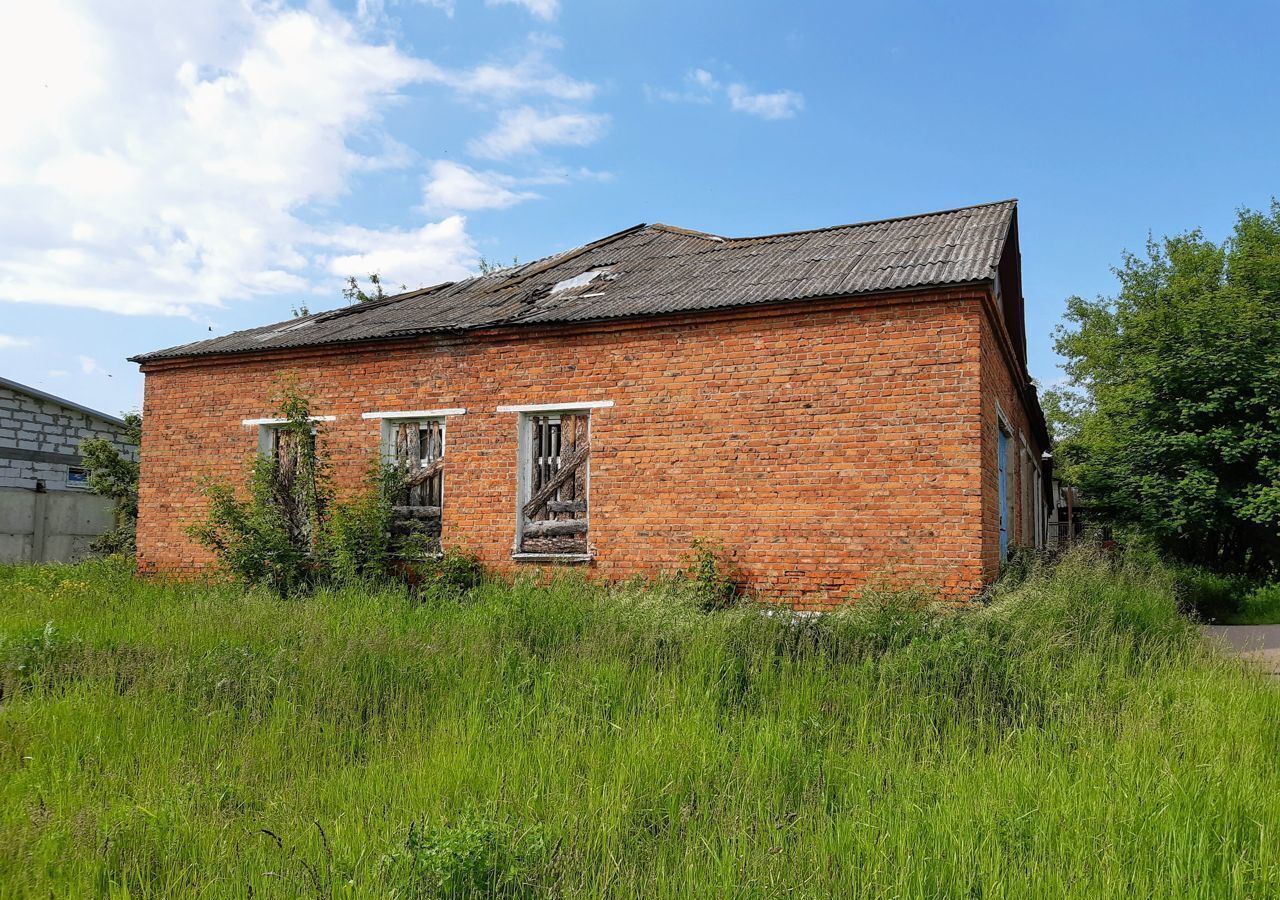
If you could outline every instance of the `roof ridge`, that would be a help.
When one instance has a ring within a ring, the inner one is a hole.
[[[728,243],[757,241],[775,238],[820,233],[858,227],[868,226],[947,215],[965,211],[1018,203],[1017,197],[915,214],[840,224],[809,229],[804,229],[756,235],[732,237],[711,235],[716,239]],[[650,227],[658,227],[695,234],[709,234],[683,229],[679,229],[674,226],[656,225]]]
[[[717,242],[722,242],[729,240],[720,235],[671,225],[663,223],[654,223],[648,226],[649,228],[687,236],[701,238]]]
[[[530,262],[521,269],[528,267],[526,271],[520,271],[518,275],[502,280],[491,289],[506,289],[517,286],[535,276],[595,249],[648,227],[644,222],[630,227],[571,249]]]

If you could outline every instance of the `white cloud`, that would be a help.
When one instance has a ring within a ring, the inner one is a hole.
[[[333,211],[361,176],[416,163],[416,153],[385,133],[383,118],[411,85],[436,85],[481,108],[510,103],[493,131],[472,142],[478,153],[494,159],[529,155],[540,147],[586,145],[602,134],[608,117],[579,110],[597,92],[594,84],[564,75],[547,57],[560,47],[558,39],[535,35],[511,54],[473,67],[447,68],[405,52],[381,34],[387,0],[364,0],[356,10],[358,26],[317,0],[300,10],[271,1],[183,0],[44,0],[0,5],[0,120],[21,125],[0,129],[0,300],[133,313],[203,317],[229,300],[327,290],[330,276],[380,271],[389,283],[431,282],[466,274],[479,258],[460,216],[389,229],[359,228]],[[436,213],[507,207],[537,197],[530,187],[607,174],[553,170],[537,156],[538,172],[507,175],[440,161],[430,165],[423,189],[424,207]],[[542,97],[559,105],[550,113],[517,104],[523,97]],[[531,12],[553,16],[557,4],[534,1]],[[450,11],[452,0],[417,0]]]
[[[803,94],[790,90],[762,93],[751,93],[744,85],[735,83],[728,86],[727,93],[733,110],[771,120],[791,118],[804,108]]]
[[[489,6],[504,5],[516,5],[524,7],[531,14],[545,20],[553,19],[559,14],[559,0],[485,0]]]
[[[347,252],[327,257],[325,266],[332,274],[342,277],[377,272],[382,274],[387,284],[407,284],[410,288],[465,277],[474,270],[478,257],[474,244],[466,231],[466,219],[455,215],[415,230],[376,230],[347,226],[326,239],[333,249]]]
[[[7,349],[22,348],[31,346],[33,342],[31,339],[0,333],[0,349]]]
[[[647,96],[670,102],[683,102],[707,104],[714,100],[721,88],[720,84],[711,73],[704,69],[698,68],[685,73],[683,89],[679,90],[654,89],[646,84],[645,88]]]
[[[81,371],[84,375],[106,374],[106,372],[95,358],[85,355],[80,355],[77,357]]]
[[[791,118],[804,108],[804,98],[801,93],[791,90],[781,90],[773,92],[753,93],[742,83],[732,83],[725,87],[711,72],[697,67],[685,74],[683,87],[678,90],[660,89],[645,85],[645,92],[649,98],[671,102],[709,104],[722,96],[727,99],[732,110],[772,120]]]
[[[379,23],[384,18],[387,0],[357,0],[356,9],[357,19],[366,26],[371,26]],[[417,5],[434,7],[441,10],[451,17],[455,14],[455,0],[407,0]],[[398,0],[390,0],[391,5],[398,5]]]
[[[539,94],[566,101],[584,101],[592,98],[597,90],[594,84],[573,79],[556,70],[536,53],[509,65],[483,64],[469,70],[453,71],[437,69],[432,80],[450,86],[463,93],[495,97],[508,97]]]
[[[541,146],[584,146],[594,142],[601,137],[608,123],[607,115],[581,112],[543,113],[525,106],[501,112],[497,126],[493,130],[468,144],[468,149],[475,155],[485,158],[502,159],[533,152]]]
[[[535,192],[512,190],[518,181],[513,177],[490,171],[479,171],[451,161],[440,160],[433,163],[430,174],[424,185],[424,204],[430,210],[467,210],[504,208],[539,197]]]

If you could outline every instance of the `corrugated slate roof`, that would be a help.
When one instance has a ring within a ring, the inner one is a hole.
[[[213,354],[228,354],[374,340],[388,340],[424,334],[503,326],[540,325],[653,316],[771,303],[992,280],[1017,207],[1011,200],[935,213],[798,232],[743,238],[726,238],[659,224],[636,226],[562,254],[454,283],[449,283],[133,357],[137,362]]]

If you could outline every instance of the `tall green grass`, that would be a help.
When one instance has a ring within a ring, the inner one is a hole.
[[[1005,591],[982,611],[949,614],[912,595],[877,595],[842,613],[799,622],[747,608],[705,614],[678,586],[597,586],[575,577],[485,584],[462,597],[355,586],[288,601],[227,586],[137,580],[117,564],[0,570],[0,896],[366,897],[495,896],[528,897],[1280,897],[1280,691],[1273,682],[1206,648],[1176,610],[1172,577],[1159,569],[1118,568],[1078,555]]]

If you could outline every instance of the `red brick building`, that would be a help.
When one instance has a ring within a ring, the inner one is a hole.
[[[752,589],[809,607],[839,601],[870,581],[914,582],[962,597],[994,578],[1006,547],[1044,543],[1047,517],[1047,433],[1027,367],[1015,201],[904,218],[755,238],[727,238],[660,225],[638,226],[539,262],[137,357],[146,375],[138,561],[143,572],[193,572],[211,560],[184,532],[201,515],[200,478],[243,481],[251,455],[271,446],[275,399],[284,378],[299,384],[310,398],[319,436],[340,490],[357,490],[378,448],[421,467],[409,514],[432,525],[444,546],[469,547],[491,566],[507,569],[530,564],[585,565],[612,579],[674,568],[695,537],[722,541]]]

